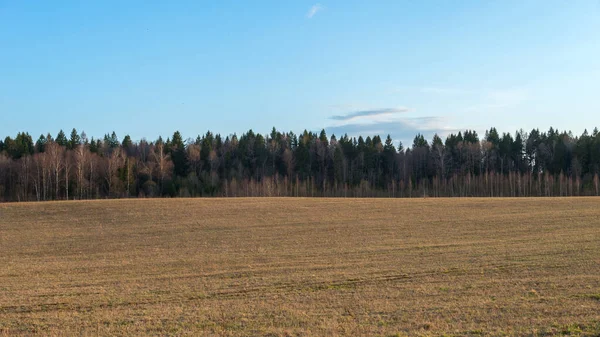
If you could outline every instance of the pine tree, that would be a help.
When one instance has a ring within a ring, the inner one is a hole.
[[[171,157],[174,167],[174,172],[176,176],[183,177],[187,176],[189,167],[188,157],[185,148],[182,137],[179,131],[176,131],[173,135],[172,139],[170,143],[170,149]]]
[[[108,146],[112,149],[117,148],[120,144],[117,136],[115,132],[113,131],[111,134],[111,136],[109,138]]]
[[[95,139],[94,141],[94,137],[92,137],[90,142],[89,149],[91,153],[97,154],[99,150],[98,142]]]
[[[122,145],[124,148],[128,148],[133,146],[133,143],[130,136],[128,135],[127,135],[123,138]]]
[[[34,145],[31,136],[27,133],[23,132],[19,132],[13,141],[9,136],[5,140],[4,145],[9,156],[10,156],[15,160],[20,158],[26,156],[30,155],[34,153]]]
[[[61,146],[66,147],[68,143],[68,141],[65,134],[61,128],[56,138],[56,143]]]
[[[36,152],[41,153],[42,153],[45,151],[45,147],[47,143],[47,139],[42,133],[36,142],[35,146]],[[0,151],[1,153],[1,149]]]
[[[76,148],[81,142],[81,138],[77,132],[75,128],[73,128],[70,135],[70,138],[68,142],[67,148],[71,150]]]

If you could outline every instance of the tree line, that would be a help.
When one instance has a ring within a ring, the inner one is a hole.
[[[194,139],[185,140],[178,131],[164,141],[161,137],[154,141],[142,140],[135,142],[127,135],[120,141],[114,131],[100,139],[90,138],[73,128],[68,138],[62,130],[54,137],[49,134],[40,136],[35,142],[26,131],[0,141],[0,201],[28,201],[144,197],[234,197],[238,196],[355,197],[471,197],[572,196],[599,195],[600,151],[600,134],[597,128],[590,134],[586,131],[580,136],[550,128],[546,133],[537,129],[500,134],[496,128],[490,128],[481,139],[473,129],[451,134],[443,141],[437,134],[429,141],[421,134],[416,135],[411,146],[405,148],[401,142],[395,145],[389,134],[384,141],[377,135],[371,137],[327,136],[325,129],[318,133],[306,131],[298,135],[273,129],[270,134],[262,135],[251,130],[238,137],[234,134],[226,137],[209,132]]]

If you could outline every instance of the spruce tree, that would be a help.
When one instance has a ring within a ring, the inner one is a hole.
[[[35,147],[35,148],[38,153],[42,153],[46,150],[45,149],[47,143],[47,139],[42,133],[36,142]]]
[[[70,139],[69,139],[67,148],[73,150],[71,149],[75,149],[81,143],[81,139],[75,128],[73,128],[70,135]]]
[[[96,140],[94,140],[94,137],[92,137],[90,142],[89,149],[91,153],[97,154],[99,150],[98,144]]]
[[[61,128],[56,138],[56,143],[61,146],[66,147],[68,143],[68,141],[65,134]]]
[[[185,150],[185,146],[181,135],[179,131],[176,131],[173,135],[172,139],[170,143],[171,153],[171,157],[174,167],[174,172],[176,176],[183,177],[187,176],[189,168],[189,165],[187,153]]]

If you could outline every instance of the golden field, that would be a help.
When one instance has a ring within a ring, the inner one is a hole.
[[[70,336],[124,335],[255,336],[386,336],[571,335],[600,336],[600,198],[490,199],[334,199],[250,198],[246,199],[162,199],[0,204],[0,336],[29,335]]]

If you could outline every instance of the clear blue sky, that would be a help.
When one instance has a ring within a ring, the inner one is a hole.
[[[167,137],[178,129],[187,139],[210,130],[224,135],[252,130],[267,134],[271,127],[299,132],[305,129],[354,134],[389,133],[397,140],[408,142],[420,131],[429,139],[436,131],[443,136],[455,130],[474,129],[481,132],[493,125],[501,131],[513,132],[518,128],[569,129],[577,134],[600,125],[600,0],[412,1],[241,1],[30,1],[0,0],[0,133],[2,137],[26,130],[35,137],[50,131],[54,137],[61,127],[68,133],[74,127],[96,137],[115,130],[121,140],[127,132],[133,139]]]

